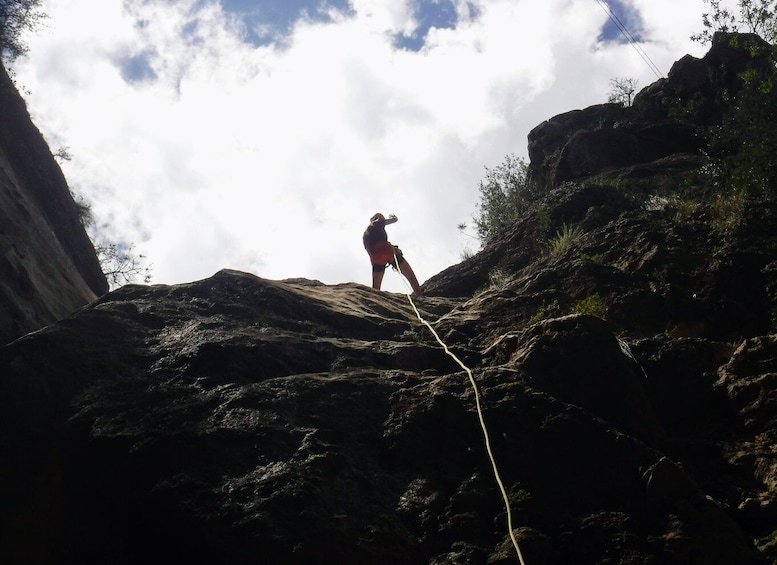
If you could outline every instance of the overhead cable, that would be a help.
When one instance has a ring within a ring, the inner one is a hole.
[[[664,76],[658,68],[639,44],[623,23],[607,4],[605,0],[596,0],[611,20],[621,32],[626,39],[633,47],[655,75],[659,78],[664,78]]]

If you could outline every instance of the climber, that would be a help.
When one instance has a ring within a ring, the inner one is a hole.
[[[401,250],[389,242],[385,229],[386,225],[393,224],[399,220],[393,213],[387,219],[382,213],[376,213],[370,218],[370,222],[363,235],[363,244],[369,255],[372,265],[372,285],[374,289],[380,290],[385,271],[387,265],[391,265],[394,269],[398,268],[409,282],[416,296],[424,294],[412,268],[405,259]]]

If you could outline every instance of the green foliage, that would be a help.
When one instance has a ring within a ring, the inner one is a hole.
[[[597,294],[593,294],[579,301],[572,307],[571,312],[580,314],[595,315],[593,316],[603,317],[607,309],[601,297]],[[565,315],[557,299],[553,299],[552,301],[548,302],[543,301],[542,305],[530,320],[531,325],[544,320]]]
[[[582,255],[582,259],[593,263],[599,264],[603,264],[603,262],[604,258],[603,258],[602,254],[599,253],[591,255],[589,254],[584,254]]]
[[[708,97],[697,91],[683,97],[671,98],[662,102],[667,106],[668,116],[682,123],[696,124],[703,120],[705,115],[709,113],[712,103]]]
[[[723,90],[713,102],[717,109],[712,115],[721,116],[699,131],[707,140],[706,162],[699,172],[712,193],[713,228],[721,232],[728,232],[739,224],[746,201],[750,198],[777,199],[777,49],[753,38],[734,36],[729,39],[735,46],[747,50],[751,57],[744,70],[726,80],[731,87]],[[772,0],[768,9],[760,7],[762,16],[769,10],[772,18],[777,0]],[[743,3],[749,9],[757,4]]]
[[[464,248],[460,253],[460,257],[462,261],[467,260],[473,257],[474,257],[475,253],[468,245],[464,247]]]
[[[703,29],[700,33],[692,35],[691,39],[703,44],[710,44],[714,33],[718,31],[725,32],[736,32],[743,31],[756,34],[772,44],[777,40],[777,0],[738,0],[738,14],[726,8],[721,6],[721,0],[703,0],[709,7],[709,11],[703,14],[702,19]],[[741,24],[744,29],[739,29]]]
[[[545,238],[549,232],[551,227],[551,220],[550,213],[547,206],[539,206],[537,210],[535,219],[537,223],[538,229],[538,233],[540,237]]]
[[[777,195],[777,52],[773,46],[766,52],[762,43],[753,41],[749,46],[753,62],[737,78],[739,89],[729,93],[723,101],[723,117],[719,122],[706,128],[703,132],[708,144],[707,160],[700,173],[712,191],[711,213],[713,229],[721,233],[731,232],[740,224],[748,198],[776,199]]]
[[[560,305],[556,299],[555,299],[548,303],[543,302],[543,304],[530,320],[531,325],[546,319],[557,317],[562,314]]]
[[[655,212],[664,211],[676,204],[678,197],[676,196],[664,196],[653,194],[648,197],[648,198],[643,205],[643,210]]]
[[[710,208],[712,219],[712,228],[719,233],[724,234],[732,232],[741,224],[746,204],[746,194],[744,190],[740,189],[736,189],[729,193],[720,193],[715,195]]]
[[[584,233],[580,226],[574,226],[570,227],[566,223],[562,227],[550,241],[550,254],[554,257],[559,257],[581,238]]]
[[[691,36],[691,40],[704,44],[710,44],[714,33],[718,31],[727,32],[731,32],[737,29],[735,16],[726,8],[721,8],[720,4],[722,0],[704,0],[705,3],[710,5],[710,10],[702,15],[702,22],[704,29],[699,33]]]
[[[675,215],[674,217],[675,221],[680,221],[690,217],[700,209],[701,203],[697,200],[690,198],[686,198],[678,201],[675,210]]]
[[[528,165],[524,159],[511,155],[507,155],[503,163],[492,169],[486,168],[486,178],[479,183],[480,198],[477,215],[473,218],[478,236],[482,243],[488,242],[498,233],[524,213],[539,196],[538,187],[528,179]]]
[[[403,340],[415,343],[421,343],[428,342],[430,337],[427,332],[425,327],[419,323],[415,325],[410,329],[403,332],[401,336]]]
[[[503,288],[509,282],[510,278],[510,274],[504,269],[498,267],[494,267],[489,273],[489,288]]]
[[[606,306],[601,298],[598,294],[593,294],[577,302],[573,307],[573,311],[580,314],[585,314],[603,317],[606,312]]]
[[[700,208],[701,204],[698,200],[691,198],[682,198],[678,195],[663,196],[652,194],[646,201],[642,207],[647,211],[662,212],[669,216],[672,216],[674,220],[678,222],[688,218]]]
[[[18,57],[27,53],[28,48],[23,36],[26,31],[35,31],[47,16],[40,10],[41,0],[0,0],[0,46],[3,61],[7,63],[13,61]]]
[[[79,222],[85,229],[93,227],[95,223],[91,205],[81,196],[70,190],[70,194],[75,204]]]
[[[711,163],[709,170],[718,176],[713,180],[719,185],[725,183],[730,185],[731,190],[738,191],[742,190],[758,196],[777,196],[775,181],[777,176],[777,75],[773,59],[770,68],[758,71],[752,69],[744,73],[742,88],[733,101],[721,124],[710,128],[708,134]]]
[[[739,0],[741,16],[741,20],[747,27],[748,31],[757,34],[770,43],[774,43],[777,38],[777,1],[773,0]]]

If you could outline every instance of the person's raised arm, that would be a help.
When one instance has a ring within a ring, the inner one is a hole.
[[[385,220],[385,224],[388,225],[388,224],[392,224],[398,221],[398,219],[396,215],[394,214],[390,214]]]

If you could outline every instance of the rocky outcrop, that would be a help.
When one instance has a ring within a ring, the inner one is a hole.
[[[698,202],[680,205],[687,194],[682,191],[665,196],[643,192],[651,187],[661,193],[662,187],[676,182],[693,192],[696,160],[683,155],[654,163],[651,177],[647,168],[635,174],[634,170],[620,170],[618,183],[600,184],[600,180],[558,188],[489,246],[487,250],[431,278],[424,287],[429,295],[468,296],[480,290],[502,286],[507,299],[485,303],[479,315],[527,323],[537,316],[570,312],[579,302],[594,296],[601,298],[601,314],[634,337],[665,333],[674,337],[702,337],[729,342],[766,333],[773,329],[777,304],[773,290],[777,285],[777,273],[773,267],[777,250],[776,211],[772,202],[751,201],[743,212],[739,224],[728,231],[720,231],[712,207]],[[553,251],[553,241],[561,239],[565,226],[575,226],[573,237],[566,238],[568,247]],[[543,217],[537,209],[551,210],[549,228],[542,228]]]
[[[405,297],[380,293],[359,285],[267,281],[244,273],[224,271],[207,280],[179,286],[123,287],[63,321],[0,349],[0,441],[4,451],[0,489],[0,556],[4,563],[84,563],[156,561],[254,563],[512,563],[517,561],[507,534],[504,508],[485,449],[469,379],[416,319]],[[616,336],[616,328],[599,317],[578,314],[526,325],[479,314],[493,302],[504,305],[506,292],[488,291],[469,301],[430,297],[419,300],[421,314],[440,328],[479,323],[490,331],[453,347],[474,368],[492,448],[510,500],[515,535],[529,564],[599,563],[604,553],[621,562],[703,563],[766,563],[737,519],[771,504],[770,488],[741,492],[757,462],[740,456],[725,487],[709,469],[698,470],[700,453],[684,462],[682,445],[698,441],[712,460],[723,467],[733,433],[720,445],[708,431],[717,422],[740,419],[723,386],[702,372],[728,360],[730,346],[704,341],[678,347],[664,337],[629,343]],[[696,357],[703,352],[706,364],[673,364],[673,390],[699,391],[731,409],[689,427],[679,425],[685,406],[666,414],[663,365],[671,355]],[[724,372],[731,386],[751,380],[752,371],[733,371],[764,356],[740,348]],[[767,424],[760,422],[736,433],[739,450]]]
[[[710,51],[701,60],[688,55],[676,62],[665,79],[661,79],[642,90],[635,98],[632,106],[627,107],[617,104],[605,104],[560,114],[540,124],[528,134],[528,150],[533,175],[553,186],[624,167],[650,162],[679,153],[695,153],[705,147],[704,139],[696,134],[700,128],[719,123],[729,98],[741,88],[740,74],[749,68],[761,68],[770,64],[770,45],[755,35],[716,33]]]
[[[4,343],[63,318],[107,291],[108,287],[92,245],[79,220],[78,210],[61,171],[42,136],[32,123],[23,100],[19,95],[4,69],[0,69],[0,217],[0,343]]]
[[[0,563],[82,564],[114,562],[265,563],[505,564],[518,562],[508,531],[507,513],[488,452],[492,453],[509,504],[513,533],[528,565],[653,564],[764,565],[777,562],[777,467],[774,456],[777,283],[777,208],[767,199],[743,202],[734,221],[720,214],[699,171],[703,159],[688,146],[663,143],[661,151],[619,160],[604,146],[596,167],[552,189],[477,255],[430,278],[417,301],[354,284],[327,285],[304,279],[273,281],[226,269],[205,280],[173,286],[124,286],[61,320],[0,349]],[[561,129],[557,140],[537,148],[545,171],[564,171],[558,160],[575,132]],[[573,120],[591,121],[626,109],[605,106],[581,111]],[[673,74],[661,88],[682,80]],[[435,334],[458,359],[448,356]]]

